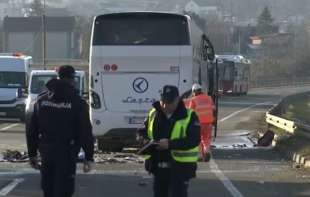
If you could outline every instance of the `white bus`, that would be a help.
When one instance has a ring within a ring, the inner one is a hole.
[[[0,54],[0,118],[10,118],[19,119],[23,121],[25,120],[25,109],[26,91],[29,75],[29,71],[30,65],[32,61],[32,57],[24,55],[20,53],[7,53],[3,54]]]
[[[207,81],[208,57],[213,58],[214,54],[213,48],[207,49],[211,44],[203,33],[195,24],[189,16],[169,13],[147,12],[127,12],[123,13],[106,14],[95,17],[93,24],[90,51],[90,114],[93,127],[93,132],[98,140],[99,149],[120,149],[124,146],[130,144],[135,138],[136,127],[139,127],[145,118],[153,102],[159,99],[160,91],[163,86],[168,84],[178,86],[181,94],[190,91],[192,84],[198,82],[206,89],[208,85]]]

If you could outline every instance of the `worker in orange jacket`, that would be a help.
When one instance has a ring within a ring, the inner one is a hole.
[[[200,122],[201,130],[201,138],[200,149],[201,159],[204,161],[209,161],[211,157],[210,150],[211,141],[212,137],[212,127],[215,120],[214,115],[215,106],[213,101],[211,97],[204,93],[203,94],[202,88],[200,85],[195,83],[192,87],[192,97],[186,100],[185,101],[186,107],[194,110],[197,114]]]

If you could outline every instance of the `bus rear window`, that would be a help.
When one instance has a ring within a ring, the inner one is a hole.
[[[129,14],[117,14],[105,15],[97,17],[94,28],[93,39],[93,45],[189,45],[189,37],[188,26],[186,18],[182,16],[165,14],[151,14],[139,13],[133,14],[127,13]]]

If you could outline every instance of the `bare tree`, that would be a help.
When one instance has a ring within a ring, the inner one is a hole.
[[[91,17],[78,16],[76,20],[77,21],[75,31],[80,38],[80,48],[81,46],[80,54],[80,58],[87,60],[89,57],[89,50],[91,33],[92,19]]]
[[[30,6],[29,13],[30,16],[42,16],[44,12],[43,4],[42,4],[41,0],[33,0],[33,1]]]
[[[297,32],[295,41],[294,46],[296,47],[292,48],[292,53],[295,58],[296,62],[294,66],[295,66],[295,71],[297,76],[309,76],[310,72],[310,55],[309,57],[310,51],[310,31],[308,27],[309,25],[306,24],[301,27],[300,27],[295,31]]]

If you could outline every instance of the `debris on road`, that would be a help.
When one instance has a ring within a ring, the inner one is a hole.
[[[118,153],[100,154],[96,153],[95,156],[95,162],[98,163],[143,163],[143,158],[132,153]]]
[[[245,148],[248,146],[245,144],[232,144],[232,147],[235,148]]]
[[[269,130],[262,136],[262,137],[258,139],[257,147],[258,146],[269,146],[271,145],[273,140],[275,136],[274,132],[273,132]]]
[[[216,141],[214,142],[213,143],[211,147],[214,149],[249,149],[254,148],[255,143],[251,137],[253,137],[249,135],[244,135],[244,134],[239,136],[237,135],[225,135],[217,137]]]
[[[0,162],[25,162],[29,161],[29,158],[27,153],[26,152],[22,152],[17,150],[7,150],[5,151],[4,151],[0,157]]]
[[[94,156],[95,158],[95,163],[109,164],[112,163],[143,163],[144,161],[143,157],[137,155],[133,153],[125,152],[115,152],[117,153],[111,152],[103,153],[100,151],[96,151]],[[24,152],[16,150],[5,150],[4,152],[0,153],[0,162],[28,162],[29,158],[27,152]],[[85,152],[81,151],[78,156],[78,162],[82,162],[85,157]]]
[[[293,163],[293,166],[292,167],[296,169],[301,169],[302,165],[301,167],[301,164],[299,164]]]

